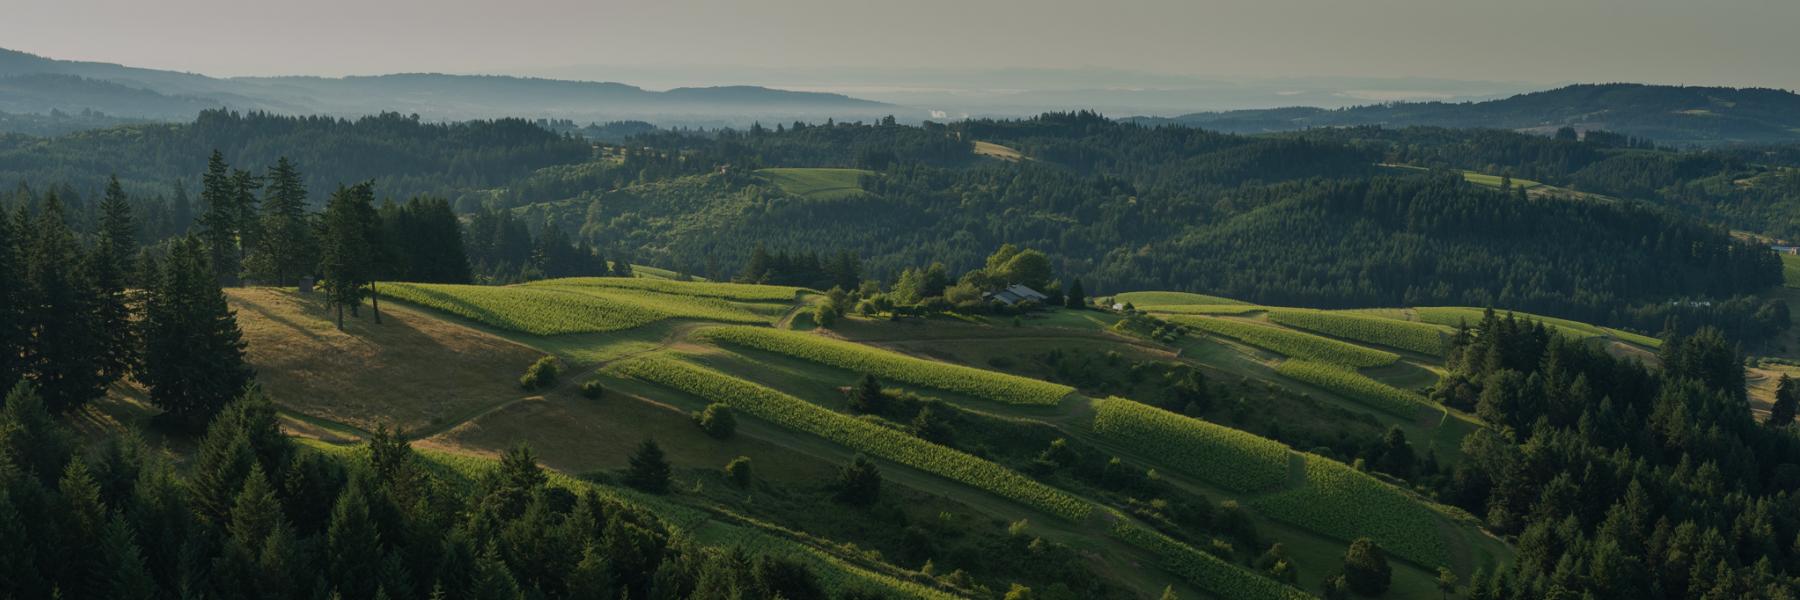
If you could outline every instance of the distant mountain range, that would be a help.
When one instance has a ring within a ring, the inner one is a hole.
[[[696,87],[651,91],[625,84],[500,76],[409,74],[335,78],[315,77],[246,77],[222,78],[106,63],[57,60],[0,48],[0,113],[47,115],[54,111],[70,115],[98,112],[113,119],[190,120],[201,110],[221,107],[279,113],[354,116],[384,112],[416,113],[432,121],[506,117],[569,119],[584,124],[591,121],[644,120],[666,125],[740,125],[754,121],[849,119],[872,119],[892,114],[913,121],[927,116],[909,108],[831,93],[789,91],[752,86]]]
[[[1600,129],[1646,138],[1671,145],[1707,145],[1800,142],[1800,94],[1777,89],[1664,86],[1633,84],[1576,85],[1493,100],[1461,103],[1427,102],[1396,103],[1334,109],[1304,107],[1195,113],[1172,118],[1140,117],[1128,120],[1149,124],[1171,123],[1238,133],[1282,132],[1317,127],[1376,125],[1387,127],[1432,126],[1463,128],[1482,127],[1550,133],[1565,126],[1581,130]]]

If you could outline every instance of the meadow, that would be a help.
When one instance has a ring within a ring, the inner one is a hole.
[[[1155,314],[1229,315],[1241,315],[1259,311],[1268,310],[1263,306],[1246,304],[1173,304],[1169,305],[1134,305],[1137,310]]]
[[[750,415],[798,431],[812,434],[852,449],[925,471],[999,495],[1071,522],[1083,521],[1093,509],[1089,504],[1073,496],[988,461],[913,436],[905,432],[834,412],[784,393],[668,356],[647,356],[616,365],[616,372],[714,401],[723,402]]]
[[[756,170],[758,174],[789,194],[815,200],[826,200],[861,196],[865,194],[860,181],[863,176],[875,175],[872,171],[844,168],[767,168]]]
[[[799,287],[768,285],[669,280],[652,278],[596,277],[572,277],[534,281],[523,285],[527,287],[566,287],[624,289],[646,291],[679,296],[713,298],[749,302],[792,302],[805,289]]]
[[[898,353],[813,334],[758,327],[728,326],[709,328],[699,333],[699,337],[717,342],[780,354],[853,372],[871,374],[879,378],[942,390],[1007,404],[1053,406],[1075,390],[1067,386],[992,371],[916,358]]]
[[[1195,316],[1169,315],[1166,320],[1232,339],[1288,357],[1325,362],[1355,368],[1383,366],[1396,362],[1399,357],[1394,353],[1372,349],[1316,335],[1270,326],[1235,320]]]
[[[1403,321],[1353,314],[1300,309],[1274,309],[1267,314],[1270,321],[1287,327],[1439,357],[1443,356],[1447,350],[1447,336],[1454,331],[1440,325]]]
[[[684,318],[739,323],[768,323],[772,317],[717,299],[674,295],[626,289],[586,288],[561,288],[541,286],[509,286],[505,287],[441,284],[383,283],[377,288],[383,297],[442,311],[504,330],[541,336],[577,333],[598,333],[629,329],[672,318]]]
[[[1130,400],[1115,397],[1094,402],[1096,412],[1091,429],[1102,438],[1135,452],[1155,457],[1163,463],[1183,473],[1225,488],[1238,491],[1257,491],[1280,486],[1288,475],[1291,453],[1285,445],[1252,434],[1177,414]]]
[[[1290,378],[1321,387],[1369,407],[1407,419],[1416,418],[1424,411],[1442,412],[1442,408],[1433,405],[1430,401],[1416,393],[1391,386],[1351,370],[1327,363],[1303,360],[1286,360],[1276,367],[1276,372]]]
[[[1371,476],[1354,470],[1342,463],[1312,454],[1305,454],[1305,485],[1250,500],[1248,504],[1269,517],[1346,541],[1368,536],[1389,552],[1427,569],[1449,565],[1450,558],[1439,528],[1445,516],[1428,507],[1425,502]]]

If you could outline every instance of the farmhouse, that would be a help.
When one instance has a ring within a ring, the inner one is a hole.
[[[984,298],[1002,303],[1008,306],[1012,306],[1024,301],[1043,302],[1049,297],[1026,286],[1014,284],[1002,290],[985,294]]]

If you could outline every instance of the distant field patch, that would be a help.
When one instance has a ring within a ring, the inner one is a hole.
[[[760,327],[711,327],[700,333],[700,337],[723,343],[776,353],[853,372],[873,374],[877,377],[966,395],[1008,404],[1053,406],[1075,390],[1067,386],[991,371],[921,359],[894,352],[802,332],[786,331]]]
[[[1348,369],[1329,364],[1302,360],[1288,360],[1279,365],[1276,370],[1281,375],[1321,387],[1375,409],[1409,419],[1417,417],[1422,410],[1442,411],[1428,400],[1419,394],[1391,386]]]
[[[1231,490],[1252,492],[1280,486],[1288,474],[1291,452],[1283,444],[1245,432],[1177,414],[1127,399],[1111,398],[1095,402],[1094,432],[1107,440],[1148,456],[1154,457],[1183,473]]]
[[[625,289],[587,288],[583,289],[536,286],[491,286],[436,284],[384,283],[378,286],[381,296],[446,312],[504,330],[535,335],[608,332],[634,328],[670,318],[682,318],[743,323],[767,323],[769,317],[719,299],[687,297]]]
[[[1222,315],[1240,315],[1265,310],[1262,306],[1247,304],[1176,304],[1172,305],[1133,305],[1136,309],[1151,313],[1170,314]]]
[[[984,141],[976,141],[972,152],[977,155],[990,157],[1011,162],[1017,162],[1024,159],[1023,155],[1015,149],[1002,145]]]
[[[1122,304],[1129,303],[1135,307],[1152,306],[1191,305],[1249,305],[1250,303],[1223,297],[1193,293],[1162,291],[1141,291],[1121,293],[1114,296],[1114,302]]]
[[[1466,181],[1478,185],[1495,188],[1501,187],[1502,176],[1485,174],[1469,171],[1464,171],[1463,176]],[[1510,183],[1514,188],[1531,189],[1544,185],[1539,182],[1525,179],[1513,178]]]
[[[574,277],[535,281],[524,285],[528,287],[586,287],[640,290],[679,296],[702,297],[751,302],[791,302],[804,289],[796,287],[735,283],[689,282],[662,279],[598,277]]]
[[[1277,309],[1269,311],[1268,318],[1272,322],[1286,326],[1353,340],[1435,356],[1443,356],[1447,349],[1447,336],[1454,331],[1446,326],[1343,313],[1300,309]]]
[[[1450,564],[1445,542],[1439,532],[1443,516],[1416,498],[1399,489],[1333,460],[1307,453],[1305,457],[1305,484],[1298,488],[1250,500],[1248,505],[1275,519],[1346,541],[1369,536],[1389,552],[1426,568]]]
[[[649,356],[619,365],[618,370],[626,375],[727,404],[746,413],[784,427],[815,435],[855,450],[909,466],[981,489],[1070,521],[1082,521],[1093,509],[1087,502],[984,459],[926,441],[905,432],[834,412],[784,393],[668,356]]]
[[[1391,352],[1368,348],[1312,334],[1271,326],[1236,320],[1196,316],[1170,315],[1168,320],[1238,341],[1292,358],[1319,361],[1354,368],[1383,366],[1395,363],[1400,356]]]
[[[866,194],[860,183],[861,177],[874,175],[872,171],[844,168],[765,168],[755,172],[789,194],[809,199],[824,200],[860,196]]]

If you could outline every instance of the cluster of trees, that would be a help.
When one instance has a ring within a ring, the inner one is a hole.
[[[139,257],[129,208],[122,193],[113,193],[105,202],[99,232],[85,245],[66,222],[60,199],[54,194],[0,218],[0,386],[27,381],[53,413],[68,413],[103,395],[109,385],[129,375],[149,388],[151,402],[190,425],[202,425],[248,382],[251,374],[244,362],[241,335],[214,276],[210,254],[198,237],[171,243],[166,258]]]
[[[584,276],[604,276],[633,277],[630,259],[625,253],[617,253],[610,262],[600,248],[582,239],[573,239],[556,223],[545,223],[534,236],[525,220],[506,210],[481,209],[472,216],[464,236],[465,243],[476,280],[484,283],[505,284],[548,278]]]
[[[298,447],[280,432],[274,406],[253,389],[219,415],[207,430],[190,465],[182,469],[127,437],[114,437],[86,450],[48,414],[35,386],[22,382],[7,396],[0,418],[0,536],[0,596],[20,598],[342,598],[346,600],[452,598],[486,599],[743,597],[825,599],[820,580],[801,563],[697,544],[678,536],[656,515],[589,490],[553,486],[527,447],[510,451],[491,471],[466,475],[428,465],[400,434],[378,430],[367,445],[348,458]]]
[[[1471,407],[1488,425],[1464,440],[1464,459],[1445,475],[1420,478],[1444,501],[1484,517],[1490,529],[1514,537],[1519,557],[1508,569],[1473,576],[1468,596],[1481,600],[1589,595],[1598,598],[1794,598],[1800,583],[1800,438],[1791,422],[1756,423],[1746,403],[1743,360],[1733,344],[1713,328],[1665,339],[1657,370],[1554,333],[1541,324],[1491,313],[1456,336],[1449,362],[1451,372],[1433,394],[1444,402]]]

